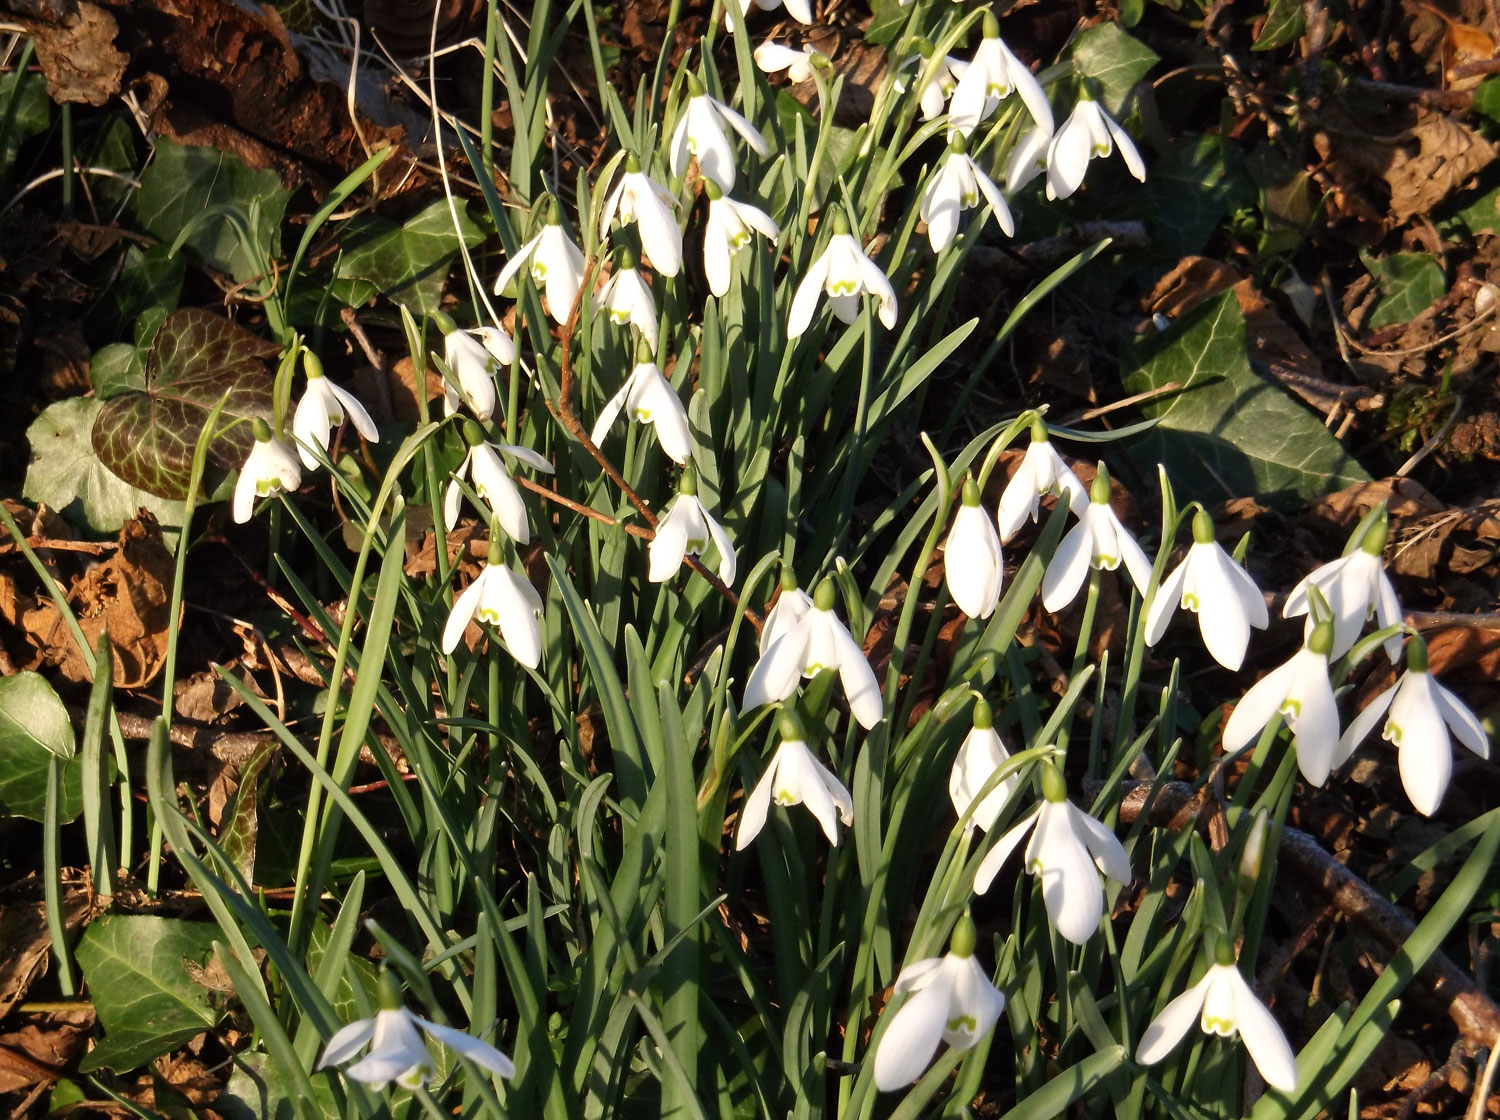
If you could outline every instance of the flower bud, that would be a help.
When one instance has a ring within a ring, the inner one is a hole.
[[[1097,472],[1090,486],[1090,503],[1108,505],[1111,498],[1111,484],[1107,468],[1103,462],[1099,461],[1097,467]]]
[[[1043,763],[1041,767],[1041,778],[1042,790],[1045,800],[1054,803],[1066,802],[1068,798],[1066,781],[1060,769],[1053,763],[1049,761]]]
[[[302,360],[305,375],[309,381],[324,377],[324,370],[320,359],[310,350],[304,347],[302,351]]]
[[[1418,634],[1412,633],[1406,649],[1406,663],[1408,672],[1415,673],[1427,673],[1429,669],[1427,646],[1424,639]]]
[[[271,429],[263,418],[257,416],[252,418],[251,423],[251,428],[254,438],[259,442],[266,442],[272,439]]]
[[[1248,893],[1258,882],[1264,855],[1268,826],[1268,814],[1264,809],[1256,813],[1240,859],[1238,873],[1240,889]]]
[[[1207,512],[1200,507],[1194,514],[1192,529],[1194,542],[1198,544],[1212,544],[1215,539],[1215,531],[1213,521]]]
[[[833,609],[836,598],[836,589],[832,576],[824,577],[814,593],[814,602],[815,608],[821,611],[829,611]]]
[[[977,943],[977,930],[967,910],[956,923],[950,938],[949,954],[958,958],[967,958],[972,956]]]
[[[972,720],[972,726],[978,730],[988,730],[993,728],[993,713],[990,705],[982,696],[976,698],[973,709]]]

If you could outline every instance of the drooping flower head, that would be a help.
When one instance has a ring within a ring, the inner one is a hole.
[[[542,649],[540,621],[544,608],[541,598],[529,582],[506,563],[499,526],[491,523],[488,561],[473,582],[455,600],[444,628],[440,645],[444,654],[451,654],[457,647],[470,621],[487,623],[499,629],[506,646],[517,661],[533,669],[540,664]]]
[[[783,565],[780,577],[780,594],[766,615],[758,643],[758,653],[763,656],[776,639],[796,626],[805,615],[814,608],[813,598],[799,588],[796,575],[790,565]]]
[[[712,179],[704,179],[704,192],[709,199],[708,214],[704,230],[704,255],[705,271],[710,290],[716,297],[722,297],[728,292],[732,275],[732,257],[750,244],[752,230],[774,242],[781,232],[778,226],[768,215],[756,207],[729,199]]]
[[[1250,744],[1277,713],[1282,715],[1293,736],[1293,743],[1302,775],[1309,784],[1319,787],[1326,781],[1339,752],[1339,719],[1329,675],[1329,655],[1334,639],[1333,623],[1325,619],[1314,626],[1302,649],[1288,661],[1265,676],[1250,689],[1235,708],[1225,726],[1222,739],[1225,751],[1232,754]]]
[[[1124,564],[1131,579],[1144,598],[1150,585],[1152,564],[1140,546],[1120,521],[1110,505],[1111,483],[1105,466],[1101,461],[1090,487],[1090,501],[1076,525],[1064,536],[1045,571],[1042,584],[1042,603],[1048,611],[1056,613],[1069,605],[1082,587],[1091,568],[1112,571]]]
[[[983,508],[977,483],[971,478],[966,478],[961,489],[961,502],[945,544],[944,555],[945,579],[950,594],[962,612],[972,618],[989,618],[998,604],[1003,576],[1003,560],[1000,541],[994,522]]]
[[[1129,135],[1095,100],[1089,80],[1084,80],[1073,112],[1052,137],[1047,152],[1047,175],[1046,194],[1049,199],[1063,199],[1072,195],[1081,185],[1090,159],[1108,157],[1117,145],[1130,174],[1140,182],[1145,182],[1146,170],[1140,155]]]
[[[758,45],[754,52],[754,62],[763,73],[772,74],[785,71],[789,80],[795,84],[813,80],[815,67],[828,68],[829,60],[822,53],[812,49],[798,49],[768,40]]]
[[[972,1048],[992,1030],[1005,1006],[1005,998],[973,957],[978,934],[967,912],[956,923],[946,956],[918,961],[904,967],[893,988],[893,997],[909,996],[898,1008],[877,1041],[874,1059],[874,1081],[879,1091],[900,1089],[918,1078],[927,1068],[942,1041],[958,1051]]]
[[[554,472],[553,464],[525,445],[497,444],[487,442],[482,428],[472,420],[463,424],[463,434],[469,450],[450,480],[444,499],[445,528],[451,531],[457,523],[462,497],[461,478],[471,477],[478,496],[489,506],[493,518],[513,540],[522,545],[529,543],[530,535],[525,506],[519,490],[502,458],[502,452],[537,470],[550,474]]]
[[[1168,1003],[1142,1034],[1135,1061],[1145,1066],[1157,1063],[1176,1047],[1197,1019],[1203,1032],[1227,1038],[1240,1037],[1266,1084],[1286,1094],[1294,1091],[1297,1084],[1296,1060],[1288,1041],[1268,1009],[1262,1004],[1239,971],[1231,941],[1219,939],[1214,963],[1197,984]]]
[[[1477,716],[1457,697],[1434,679],[1429,670],[1427,645],[1420,635],[1413,633],[1406,648],[1406,670],[1393,686],[1378,695],[1350,724],[1340,741],[1335,767],[1342,764],[1385,716],[1382,738],[1394,744],[1398,751],[1398,766],[1404,787],[1414,806],[1426,816],[1439,808],[1452,774],[1452,751],[1449,734],[1481,758],[1490,758],[1490,740]]]
[[[993,211],[997,224],[1008,237],[1014,234],[1013,218],[1002,193],[966,152],[966,143],[962,134],[955,132],[946,151],[923,192],[919,208],[920,217],[927,223],[929,241],[934,252],[941,252],[955,240],[962,211],[979,206],[981,194]]]
[[[897,312],[895,292],[889,280],[879,266],[865,254],[860,244],[851,233],[848,217],[840,206],[834,209],[831,221],[834,233],[823,253],[812,265],[798,287],[791,305],[787,333],[789,339],[799,338],[811,322],[820,294],[826,292],[832,310],[844,323],[852,323],[859,313],[859,293],[867,293],[879,301],[878,318],[887,329],[894,328]]]
[[[649,579],[653,582],[663,582],[679,569],[687,555],[702,556],[712,543],[719,555],[718,576],[727,585],[733,585],[737,570],[736,556],[733,544],[725,531],[707,511],[697,496],[697,472],[689,465],[683,472],[677,496],[670,510],[658,523],[655,536],[649,544]]]
[[[1147,618],[1145,637],[1148,645],[1154,646],[1161,638],[1178,606],[1197,614],[1201,636],[1210,654],[1223,666],[1234,671],[1241,667],[1252,627],[1264,630],[1270,623],[1264,597],[1244,569],[1216,542],[1212,518],[1201,508],[1196,511],[1192,522],[1194,542],[1184,560],[1159,586]]]
[[[622,326],[628,323],[636,328],[654,351],[658,341],[657,313],[654,300],[649,287],[638,270],[638,259],[632,248],[621,247],[617,266],[598,295],[598,304],[613,324]]]
[[[600,445],[623,408],[634,421],[652,426],[663,450],[679,465],[686,465],[691,455],[691,441],[687,413],[679,397],[656,364],[651,346],[644,338],[637,343],[636,363],[622,388],[608,401],[600,413],[590,437],[596,445]]]
[[[748,15],[752,6],[768,12],[784,5],[786,12],[801,24],[812,24],[813,18],[809,0],[731,0],[725,6],[725,25],[732,32],[735,28],[735,8],[741,16]]]
[[[811,678],[824,669],[838,671],[852,713],[864,729],[872,728],[883,717],[883,701],[873,669],[846,627],[833,612],[836,590],[831,577],[824,579],[815,592],[812,607],[781,632],[763,652],[744,688],[743,707],[747,710],[791,696],[801,678]]]
[[[959,78],[970,65],[949,55],[932,62],[936,47],[928,40],[919,36],[914,42],[916,51],[901,63],[893,86],[897,92],[906,93],[910,79],[908,72],[914,70],[918,81],[928,65],[932,65],[931,75],[921,88],[917,100],[924,121],[936,120],[943,112],[947,101],[955,91]]]
[[[467,403],[476,418],[484,422],[492,416],[498,400],[494,378],[501,367],[512,362],[517,354],[513,340],[499,327],[485,326],[466,331],[457,327],[453,320],[443,312],[433,312],[432,319],[444,336],[444,361],[458,385],[444,379],[444,415],[453,415],[462,403]]]
[[[993,711],[988,703],[981,697],[976,699],[973,710],[972,727],[960,747],[950,772],[949,791],[955,811],[961,819],[979,799],[966,825],[968,830],[978,827],[986,831],[992,828],[1004,806],[1019,785],[1019,776],[1014,774],[1003,779],[988,792],[983,792],[997,771],[1011,756],[993,725]]]
[[[972,61],[960,76],[949,106],[949,120],[952,129],[967,137],[1015,89],[1037,125],[1050,133],[1053,125],[1051,107],[1039,82],[1009,49],[1000,37],[998,22],[987,10],[983,20],[983,37]]]
[[[735,844],[736,850],[742,850],[762,831],[772,800],[783,808],[803,804],[817,820],[830,844],[838,846],[838,823],[841,819],[845,827],[853,825],[853,797],[840,780],[817,760],[808,747],[801,721],[792,709],[786,707],[780,714],[778,725],[781,742],[774,757],[742,808]]]
[[[529,266],[529,274],[534,284],[544,292],[549,316],[560,325],[566,322],[582,286],[585,264],[583,254],[564,229],[558,216],[555,203],[549,198],[546,207],[546,218],[542,231],[526,242],[506,264],[495,281],[494,290],[496,295],[501,294],[523,268]]]
[[[251,421],[255,442],[242,467],[234,489],[232,504],[232,513],[235,523],[246,523],[251,516],[256,498],[263,498],[278,490],[295,491],[301,484],[301,470],[296,456],[279,440],[274,438],[268,424],[257,416]]]
[[[328,452],[330,433],[348,418],[362,437],[372,442],[378,442],[379,433],[368,412],[356,398],[324,376],[321,361],[309,350],[303,349],[302,354],[307,383],[303,395],[295,409],[292,426],[299,456],[307,470],[316,470],[321,463],[310,449],[315,445]]]
[[[676,197],[644,173],[640,161],[634,153],[626,155],[624,171],[620,181],[609,195],[602,209],[599,231],[601,240],[607,238],[612,221],[618,216],[622,224],[634,222],[637,227],[642,251],[657,273],[669,277],[676,276],[681,268],[682,236],[675,217]]]
[[[686,79],[689,100],[671,139],[669,165],[673,177],[681,176],[686,169],[689,157],[695,157],[703,176],[725,190],[732,188],[736,177],[732,148],[723,128],[726,123],[759,155],[766,156],[769,150],[759,132],[743,116],[708,94],[696,76],[689,72]]]
[[[1056,766],[1047,761],[1041,768],[1043,803],[997,841],[976,870],[974,889],[979,895],[987,892],[1002,865],[1029,831],[1032,835],[1024,854],[1025,870],[1041,879],[1044,903],[1053,925],[1066,940],[1082,946],[1095,931],[1104,913],[1105,895],[1098,873],[1125,885],[1133,878],[1129,859],[1121,843],[1104,824],[1069,802],[1064,778]]]
[[[516,1070],[511,1060],[494,1047],[466,1033],[418,1017],[404,1007],[399,983],[390,971],[382,971],[379,984],[380,1010],[373,1017],[353,1022],[333,1033],[315,1069],[319,1070],[346,1063],[368,1044],[368,1054],[345,1070],[346,1076],[371,1085],[377,1092],[390,1082],[413,1091],[424,1085],[434,1071],[432,1057],[418,1030],[447,1046],[465,1060],[500,1077],[511,1078]]]
[[[1060,456],[1051,442],[1045,425],[1039,417],[1034,417],[1031,424],[1030,443],[1019,466],[1002,493],[997,513],[997,524],[1002,542],[1008,542],[1028,519],[1035,523],[1038,519],[1040,498],[1049,495],[1066,498],[1074,514],[1081,518],[1089,504],[1089,492]]]
[[[1385,509],[1382,503],[1375,518],[1356,529],[1341,557],[1314,570],[1292,589],[1283,608],[1283,617],[1290,618],[1309,613],[1309,593],[1314,588],[1322,594],[1332,612],[1334,637],[1329,657],[1336,659],[1351,649],[1367,620],[1374,616],[1380,629],[1400,624],[1402,611],[1394,589],[1384,570],[1382,556],[1389,532]],[[1400,659],[1401,638],[1398,633],[1385,641],[1385,651],[1393,664]]]

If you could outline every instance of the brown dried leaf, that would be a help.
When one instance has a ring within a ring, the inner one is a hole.
[[[83,1006],[76,1010],[58,1011],[32,1015],[16,1029],[0,1034],[0,1094],[15,1092],[40,1082],[56,1080],[84,1049],[95,1020],[92,1011]]]
[[[8,886],[0,895],[0,1019],[4,1018],[14,1004],[23,999],[34,980],[45,972],[50,958],[50,936],[47,928],[43,887],[40,880],[32,876]],[[80,928],[94,915],[92,884],[85,870],[64,869],[63,906],[65,924],[70,929]]]
[[[1475,132],[1444,114],[1429,112],[1419,117],[1412,131],[1418,146],[1417,154],[1410,154],[1403,148],[1397,147],[1383,173],[1391,191],[1391,216],[1398,226],[1416,215],[1431,213],[1449,195],[1462,188],[1471,178],[1495,159],[1496,152],[1492,145]]]
[[[98,107],[119,92],[128,57],[113,46],[119,27],[112,16],[94,4],[85,0],[78,4],[77,13],[64,22],[56,24],[26,20],[21,21],[32,37],[38,61],[45,76],[49,98],[58,103],[84,103]]]

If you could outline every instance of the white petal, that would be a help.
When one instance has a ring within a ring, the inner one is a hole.
[[[994,844],[976,869],[974,888],[976,894],[986,893],[1000,869],[1009,856],[1038,822],[1040,811],[1039,807],[1034,809],[1013,826]]]
[[[740,811],[735,845],[737,850],[743,850],[761,831],[767,818],[776,772],[781,757],[779,749],[756,786],[746,799]]]
[[[778,788],[787,791],[813,815],[831,845],[838,846],[838,812],[832,796],[822,777],[822,767],[813,757],[805,744],[799,741],[787,741],[781,747],[783,759],[777,781]]]
[[[494,446],[500,451],[515,458],[525,465],[543,473],[550,474],[555,473],[555,468],[552,463],[539,453],[527,446],[519,444],[499,444]]]
[[[681,264],[681,233],[670,210],[654,194],[649,196],[650,202],[642,198],[638,204],[637,222],[643,252],[657,272],[663,276],[672,277],[678,274]]]
[[[898,1009],[877,1044],[874,1060],[874,1080],[878,1090],[889,1091],[903,1087],[919,1077],[932,1060],[945,1029],[949,1010],[949,989],[945,984],[933,983],[920,990]]]
[[[1037,126],[1028,131],[1014,150],[1006,168],[1006,191],[1012,195],[1046,169],[1048,151],[1053,134],[1050,130]]]
[[[491,606],[499,616],[499,627],[509,652],[522,664],[534,669],[541,663],[541,637],[537,614],[537,594],[523,578],[506,566],[494,569],[482,607]]]
[[[832,629],[841,680],[851,712],[862,727],[869,731],[883,718],[883,701],[876,676],[865,655],[842,623],[836,623]]]
[[[788,339],[795,339],[802,334],[810,323],[828,277],[830,266],[830,253],[826,251],[812,265],[797,289],[791,306],[787,330]]]
[[[631,375],[636,388],[634,407],[648,413],[663,450],[679,465],[685,465],[691,454],[691,440],[687,414],[680,398],[654,364],[637,368],[638,374]]]
[[[1232,754],[1247,745],[1258,736],[1267,723],[1278,713],[1296,678],[1299,660],[1295,657],[1276,668],[1251,687],[1234,709],[1224,728],[1222,739],[1223,749]]]
[[[733,212],[745,225],[773,241],[779,237],[780,227],[765,212],[751,205],[726,199]]]
[[[973,956],[957,958],[949,956],[947,960],[952,979],[950,988],[949,1011],[943,1038],[951,1047],[961,1050],[972,1048],[993,1028],[1005,1005],[1005,997],[995,987]]]
[[[519,273],[542,240],[543,233],[539,233],[522,245],[518,250],[507,262],[497,277],[493,287],[493,293],[498,296],[502,294],[506,288]]]
[[[1152,563],[1134,537],[1111,513],[1110,518],[1116,531],[1117,545],[1125,567],[1140,594],[1144,597],[1149,587],[1153,570]]]
[[[728,292],[732,276],[732,258],[728,235],[719,223],[714,220],[713,208],[722,205],[721,201],[710,203],[710,219],[704,231],[703,247],[705,272],[711,293],[721,298]]]
[[[609,194],[602,209],[599,230],[600,241],[607,240],[609,229],[619,208],[626,187],[627,176],[623,175],[621,179]]]
[[[928,958],[911,963],[903,968],[894,983],[892,992],[893,996],[900,996],[918,991],[932,983],[940,980],[944,976],[943,965],[946,958]]]
[[[633,374],[615,395],[609,399],[601,410],[590,435],[591,440],[596,446],[601,446],[624,405],[633,386]]]
[[[927,223],[929,242],[934,252],[942,252],[956,239],[961,210],[960,200],[948,177],[940,169],[924,192],[920,206],[920,217]]]
[[[1456,738],[1468,749],[1485,760],[1490,757],[1489,738],[1478,718],[1455,694],[1434,680],[1433,685],[1441,712]]]
[[[1234,988],[1234,1021],[1250,1055],[1268,1085],[1285,1093],[1290,1093],[1296,1088],[1297,1080],[1296,1060],[1288,1041],[1268,1009],[1255,996],[1236,969],[1234,973],[1239,982]]]
[[[1312,785],[1320,786],[1325,782],[1332,767],[1339,743],[1339,721],[1336,703],[1328,677],[1326,658],[1308,653],[1299,671],[1299,680],[1292,693],[1301,709],[1287,714],[1286,721],[1293,731],[1293,743],[1303,777]]]
[[[524,501],[494,447],[485,442],[472,450],[471,477],[476,490],[490,506],[503,530],[520,544],[528,544],[531,539]]]
[[[489,569],[487,565],[480,573],[456,599],[445,624],[441,642],[441,648],[444,654],[451,654],[459,643],[480,602],[488,576]]]
[[[683,495],[679,495],[671,510],[658,524],[655,537],[648,546],[649,558],[648,579],[653,582],[662,582],[669,578],[680,568],[686,555],[689,532],[689,526],[683,503]]]
[[[795,20],[805,25],[813,23],[814,19],[808,0],[784,0],[784,6],[786,10]]]
[[[710,99],[719,116],[735,130],[759,156],[767,156],[769,149],[760,133],[747,119],[727,105],[714,99]]]
[[[1150,1024],[1142,1036],[1135,1057],[1136,1063],[1150,1065],[1161,1061],[1181,1040],[1198,1019],[1210,984],[1214,974],[1211,970],[1200,982],[1168,1003]]]
[[[861,252],[860,257],[860,274],[865,290],[879,300],[878,319],[888,329],[893,329],[897,316],[897,306],[895,293],[892,285],[881,268],[872,260]]]
[[[1193,545],[1200,550],[1201,561],[1195,569],[1200,633],[1209,652],[1219,664],[1231,670],[1238,670],[1243,662],[1250,635],[1250,622],[1232,572],[1239,569],[1217,544]]]
[[[446,530],[451,531],[457,523],[461,505],[462,493],[458,478],[454,477],[449,482],[445,490],[444,501],[444,521]]]
[[[732,148],[713,110],[705,107],[694,122],[694,139],[697,149],[696,153],[700,170],[705,177],[713,181],[726,191],[733,187],[736,176]],[[710,99],[705,96],[694,100],[694,104],[709,103]]]
[[[1355,750],[1381,721],[1396,694],[1396,688],[1392,687],[1377,695],[1351,722],[1342,735],[1334,762],[1334,766],[1340,766],[1350,758]]]
[[[998,186],[971,160],[970,164],[974,175],[976,185],[995,215],[996,222],[1007,236],[1014,236],[1014,220],[1006,201]]]
[[[733,544],[726,532],[714,518],[705,516],[709,534],[719,554],[720,558],[717,571],[720,578],[726,585],[733,585],[737,574],[737,558]],[[683,433],[686,434],[685,412],[683,418]],[[658,433],[662,433],[662,428],[658,424]],[[666,448],[665,441],[662,447]]]
[[[1070,805],[1069,809],[1072,822],[1078,828],[1085,846],[1102,872],[1111,879],[1123,885],[1128,885],[1133,877],[1129,858],[1122,844],[1113,832],[1102,822],[1083,810]]]
[[[813,599],[800,589],[782,590],[767,614],[758,643],[758,653],[763,656],[773,642],[783,634],[791,630],[813,607]]]
[[[1042,591],[1043,606],[1050,612],[1056,613],[1067,607],[1076,597],[1083,585],[1090,568],[1092,539],[1088,522],[1080,521],[1065,535],[1044,572]]]
[[[332,422],[329,415],[328,398],[321,389],[327,378],[313,378],[296,408],[293,417],[292,429],[298,454],[308,471],[316,471],[321,463],[310,451],[311,446],[321,447],[326,453]]]
[[[245,466],[241,470],[235,486],[232,502],[232,514],[234,522],[242,524],[247,522],[252,516],[257,484],[251,461],[247,459]]]
[[[379,436],[378,430],[368,412],[359,400],[350,393],[330,382],[328,388],[343,409],[347,418],[362,437],[371,442],[378,442]]]
[[[355,1055],[372,1038],[374,1027],[374,1017],[354,1021],[339,1029],[329,1040],[315,1070],[343,1064]]]
[[[1447,728],[1439,709],[1430,674],[1408,672],[1396,690],[1397,694],[1389,710],[1387,734],[1398,733],[1398,765],[1404,787],[1415,808],[1425,815],[1430,815],[1438,809],[1446,791],[1452,770],[1452,752]]]
[[[1049,101],[1039,81],[1002,43],[1002,50],[1007,57],[1008,75],[1014,83],[1016,91],[1032,116],[1037,129],[1050,134],[1055,126]]]
[[[1047,198],[1052,199],[1063,199],[1071,196],[1082,183],[1091,154],[1091,140],[1086,127],[1079,122],[1077,108],[1051,141],[1047,153]]]
[[[565,324],[582,288],[585,262],[581,251],[558,225],[544,232],[545,242],[539,250],[533,268],[542,262],[545,253],[546,276],[545,289],[548,314],[560,325]]]
[[[1082,946],[1095,932],[1104,913],[1103,890],[1089,852],[1074,827],[1067,803],[1045,803],[1028,852],[1028,863],[1035,851],[1046,908],[1057,931],[1070,942]]]
[[[1153,646],[1159,642],[1181,601],[1182,590],[1192,558],[1191,554],[1162,581],[1158,587],[1146,620],[1145,639],[1148,646]]]
[[[435,1038],[467,1060],[502,1077],[509,1078],[514,1076],[515,1068],[510,1059],[493,1046],[467,1033],[433,1023],[418,1017],[417,1024],[430,1036]]]
[[[669,168],[673,178],[681,176],[687,165],[691,153],[689,137],[689,132],[692,121],[691,102],[688,110],[683,112],[672,135],[669,147]]]
[[[1144,182],[1146,178],[1146,171],[1143,161],[1130,135],[1107,114],[1103,114],[1104,122],[1130,173],[1137,181]]]
[[[768,703],[783,700],[792,694],[801,678],[808,633],[807,627],[803,624],[777,638],[759,659],[746,684],[742,702],[743,709],[748,711]]]
[[[395,1080],[411,1081],[414,1075],[424,1078],[431,1065],[431,1057],[414,1024],[414,1016],[403,1010],[382,1010],[375,1017],[372,1045],[366,1057],[346,1070],[346,1076],[376,1085]]]
[[[972,728],[961,745],[950,772],[949,786],[950,798],[959,817],[964,815],[998,768],[1009,758],[1009,754],[995,729]],[[1019,777],[1013,774],[1000,782],[974,809],[969,822],[987,831],[991,829],[1007,801],[1019,783]]]
[[[1001,545],[994,525],[982,507],[960,506],[945,545],[944,559],[946,584],[958,608],[971,618],[988,618],[997,606],[1001,590],[1002,568]]]

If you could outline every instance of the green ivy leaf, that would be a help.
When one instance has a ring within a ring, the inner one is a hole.
[[[1472,108],[1493,121],[1500,121],[1500,76],[1492,75],[1485,78],[1473,91]]]
[[[158,244],[144,251],[134,244],[126,249],[118,276],[103,295],[97,317],[91,316],[88,326],[91,336],[102,340],[122,337],[147,313],[159,309],[161,317],[178,306],[187,263],[182,255],[169,256],[170,244]]]
[[[1147,207],[1145,215],[1155,242],[1174,258],[1200,253],[1222,221],[1242,208],[1255,205],[1258,196],[1253,183],[1245,171],[1242,151],[1238,145],[1224,145],[1213,134],[1199,134],[1177,139],[1164,156],[1151,165],[1143,199]]]
[[[246,1050],[234,1055],[234,1071],[214,1102],[214,1110],[227,1120],[336,1120],[345,1115],[333,1093],[334,1078],[328,1077],[313,1078],[314,1096],[310,1101],[299,1094],[291,1081],[268,1054],[258,1050]]]
[[[1257,494],[1272,503],[1295,504],[1370,478],[1324,426],[1319,417],[1252,369],[1246,356],[1244,320],[1234,293],[1225,292],[1167,331],[1128,341],[1121,356],[1126,388],[1133,393],[1150,392],[1175,382],[1181,387],[1143,405],[1143,412],[1158,419],[1158,426],[1132,442],[1139,461],[1164,464],[1180,497],[1210,502]]]
[[[888,46],[895,42],[906,22],[907,10],[898,0],[872,0],[870,7],[872,19],[864,34],[865,41],[874,45]]]
[[[1436,258],[1430,254],[1415,252],[1398,252],[1378,260],[1366,252],[1361,252],[1361,259],[1377,282],[1381,295],[1367,322],[1368,328],[1373,330],[1409,322],[1432,305],[1447,289],[1444,273]]]
[[[1118,117],[1135,86],[1160,59],[1155,52],[1112,22],[1104,22],[1084,31],[1074,41],[1071,53],[1078,73],[1097,82],[1101,90],[1099,99],[1110,114]]]
[[[261,360],[279,354],[279,348],[222,317],[201,309],[181,309],[168,316],[153,341],[142,388],[115,396],[104,405],[93,424],[93,446],[100,460],[127,483],[163,497],[179,499],[187,497],[193,450],[198,435],[222,395],[229,394],[220,422],[255,417],[271,420],[273,375]],[[242,464],[254,441],[248,424],[238,424],[210,445],[210,460],[220,467],[233,470]]]
[[[46,679],[33,671],[22,671],[0,679],[0,816],[19,816],[40,822],[44,819],[48,768],[54,758],[65,760],[60,818],[65,822],[72,820],[81,811],[81,769],[76,759],[76,745],[71,721],[65,706]]]
[[[335,274],[338,280],[365,280],[386,296],[407,306],[414,315],[438,310],[450,266],[460,244],[446,200],[438,200],[401,226],[377,217],[353,219],[342,235],[343,252]],[[464,245],[472,247],[484,240],[483,232],[467,215],[467,203],[461,203],[458,210]]]
[[[206,963],[216,931],[212,924],[149,916],[108,915],[89,924],[75,949],[105,1038],[80,1062],[80,1072],[108,1069],[120,1072],[131,1070],[183,1044],[212,1026],[218,1018],[209,1006],[204,989],[191,978],[183,962]]]
[[[280,227],[289,195],[273,170],[254,170],[232,154],[214,148],[185,146],[158,138],[152,162],[142,176],[136,203],[137,218],[147,231],[170,247],[191,222],[198,222],[186,242],[209,267],[243,281],[261,275],[280,252]],[[249,228],[258,252],[248,251],[231,222],[221,214],[203,218],[204,211],[221,206],[240,212]]]
[[[1264,51],[1281,47],[1300,39],[1306,28],[1302,0],[1271,0],[1267,17],[1251,49],[1255,51]]]
[[[22,495],[27,501],[43,503],[59,511],[73,523],[101,534],[114,533],[143,506],[151,510],[165,529],[181,527],[183,503],[167,500],[130,485],[102,463],[91,442],[91,434],[105,405],[96,399],[72,398],[49,405],[26,431],[33,458],[27,470]]]
[[[24,72],[14,70],[0,76],[0,113],[16,99],[16,110],[0,156],[0,176],[8,175],[14,157],[22,142],[28,137],[43,131],[49,126],[52,103],[45,91],[45,83],[40,74],[33,71]]]

